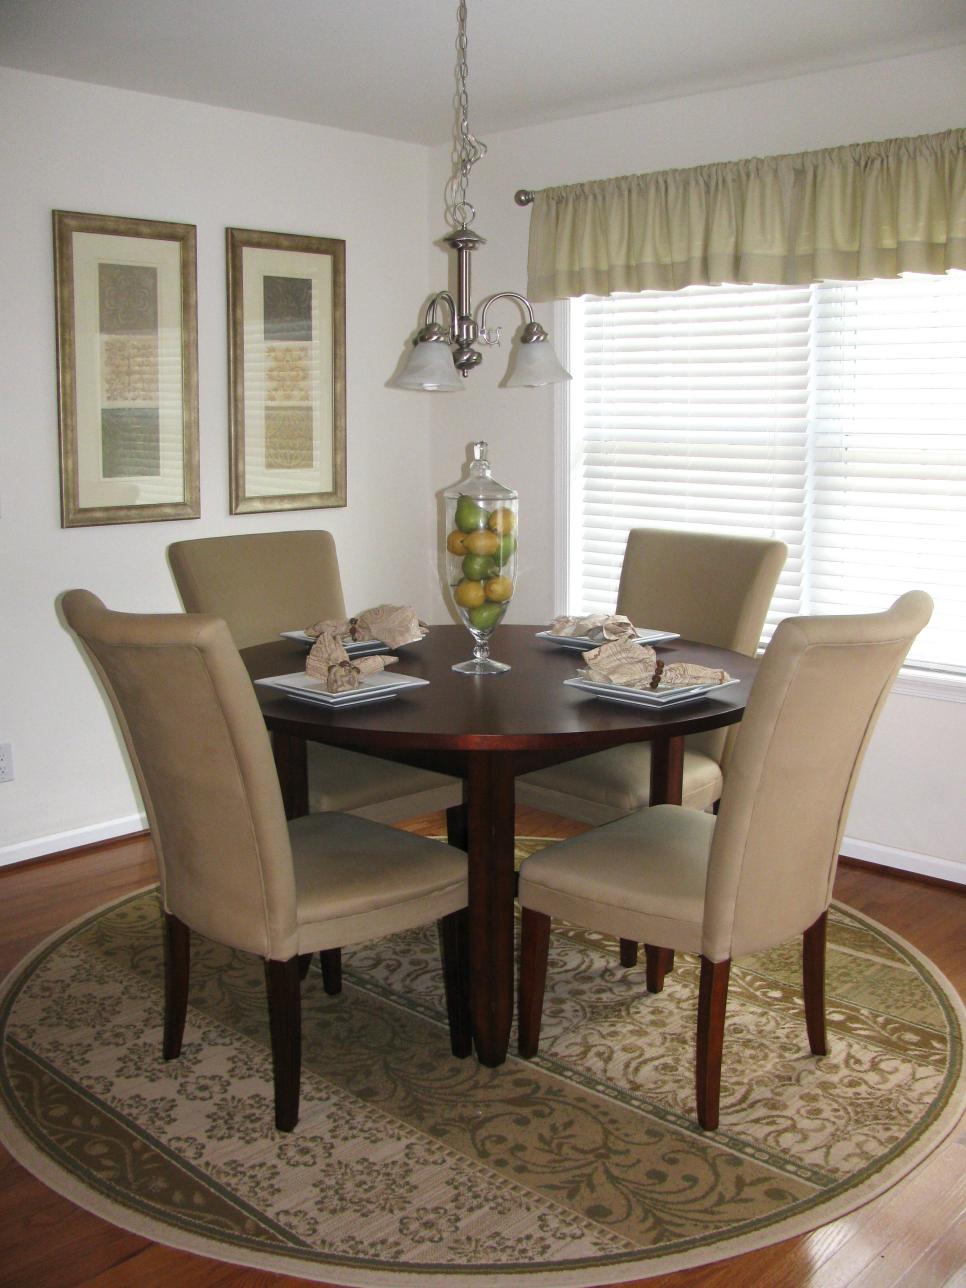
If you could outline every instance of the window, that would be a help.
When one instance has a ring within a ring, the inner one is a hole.
[[[911,276],[889,281],[826,283],[800,287],[718,286],[571,301],[570,490],[569,608],[573,611],[614,608],[627,530],[639,524],[774,535],[787,542],[790,553],[766,622],[765,640],[781,618],[793,614],[879,610],[905,589],[925,588],[937,602],[933,621],[914,646],[911,664],[966,674],[966,272],[937,277]]]

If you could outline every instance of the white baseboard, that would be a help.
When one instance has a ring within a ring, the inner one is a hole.
[[[51,834],[0,848],[0,867],[54,854],[71,849],[82,847],[144,831],[147,827],[146,815],[141,814],[133,815],[59,833]]]
[[[841,856],[847,857],[935,879],[966,885],[966,863],[897,849],[881,844],[844,836],[841,846]]]

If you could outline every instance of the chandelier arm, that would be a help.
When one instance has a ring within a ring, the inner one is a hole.
[[[431,299],[426,309],[424,319],[424,326],[435,324],[437,320],[437,305],[444,302],[450,310],[450,331],[454,334],[457,314],[456,305],[450,293],[444,290],[436,293]]]
[[[499,299],[514,299],[526,310],[528,323],[531,327],[535,325],[533,309],[527,297],[517,292],[507,291],[494,293],[482,301],[479,307],[479,329],[481,333],[485,331],[485,317],[490,304]]]

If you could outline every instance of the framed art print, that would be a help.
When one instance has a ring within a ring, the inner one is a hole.
[[[62,527],[199,517],[196,236],[193,225],[61,211],[53,211]]]
[[[345,347],[345,242],[334,239],[229,228],[227,232],[229,329],[231,514],[346,505]]]

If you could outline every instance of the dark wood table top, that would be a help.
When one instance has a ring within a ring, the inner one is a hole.
[[[668,661],[688,661],[725,669],[741,682],[697,702],[660,710],[614,704],[563,685],[563,680],[576,676],[581,654],[535,637],[539,626],[500,625],[491,638],[491,656],[513,668],[499,675],[472,676],[451,671],[452,664],[472,656],[472,639],[461,625],[433,626],[424,641],[398,649],[395,672],[426,678],[431,683],[383,703],[334,711],[257,689],[266,720],[273,729],[358,750],[404,748],[432,751],[540,751],[575,747],[587,752],[631,741],[686,734],[737,722],[744,711],[757,663],[744,655],[680,639],[658,646],[658,655]],[[304,670],[305,648],[286,640],[242,651],[253,678]]]

